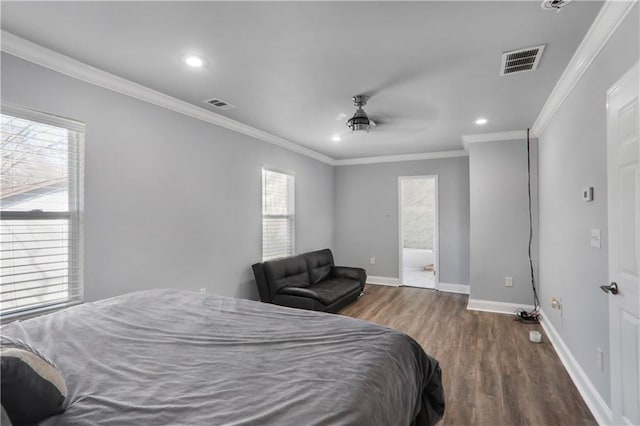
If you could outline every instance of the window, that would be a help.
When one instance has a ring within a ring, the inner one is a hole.
[[[31,313],[82,300],[82,228],[81,223],[84,125],[74,121],[20,108],[2,105],[0,144],[2,158],[0,184],[0,250],[1,254],[0,301],[0,312],[3,318]]]
[[[295,250],[294,243],[295,239],[294,186],[294,176],[291,174],[262,167],[262,245],[263,261],[294,254]]]

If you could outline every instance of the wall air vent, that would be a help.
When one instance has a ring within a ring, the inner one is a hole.
[[[538,46],[520,49],[503,53],[500,70],[500,76],[517,73],[531,71],[536,69],[538,65],[544,49],[546,45],[540,45]]]
[[[234,105],[230,104],[229,103],[217,98],[213,98],[204,101],[205,103],[214,107],[218,109],[225,110],[231,109],[235,107]]]

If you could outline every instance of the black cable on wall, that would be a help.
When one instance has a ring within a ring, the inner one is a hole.
[[[528,257],[530,268],[531,283],[534,299],[534,309],[528,313],[525,309],[518,310],[517,315],[518,319],[528,322],[539,322],[539,317],[540,305],[535,283],[535,279],[533,263],[531,251],[532,251],[533,235],[532,205],[531,184],[531,159],[530,136],[530,129],[527,129],[527,162],[528,182],[528,201],[529,223]]]

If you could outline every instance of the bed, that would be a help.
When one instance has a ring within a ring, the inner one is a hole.
[[[152,290],[132,293],[97,302],[83,304],[55,313],[2,326],[2,334],[24,340],[46,354],[61,370],[68,388],[64,413],[48,418],[41,425],[304,425],[432,425],[440,419],[444,410],[444,398],[439,365],[413,339],[398,331],[344,316],[293,309],[251,301],[176,290]]]

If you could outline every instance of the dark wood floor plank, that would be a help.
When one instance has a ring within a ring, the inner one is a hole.
[[[421,344],[427,353],[436,358],[441,363],[447,407],[441,425],[529,425],[533,426],[570,425],[598,425],[592,416],[540,326],[515,322],[513,316],[466,310],[468,296],[407,287],[394,287],[367,285],[365,295],[339,313],[402,330]],[[543,343],[535,344],[528,340],[529,330],[537,330],[543,333]]]

